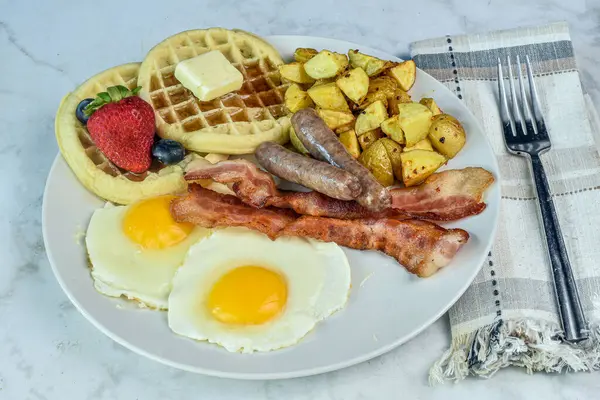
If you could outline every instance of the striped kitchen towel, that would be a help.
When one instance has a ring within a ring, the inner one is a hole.
[[[531,372],[587,371],[600,368],[600,233],[600,158],[593,131],[598,129],[586,104],[574,56],[568,28],[564,22],[549,25],[464,36],[451,36],[412,43],[411,54],[417,65],[450,88],[477,117],[495,152],[501,171],[502,210],[497,236],[487,260],[470,287],[449,312],[452,340],[451,347],[430,370],[430,382],[458,381],[469,375],[489,377],[504,366],[520,366]],[[505,148],[498,108],[497,69],[498,57],[505,63],[508,55],[515,61],[517,54],[524,61],[526,53],[530,56],[546,122],[553,145],[551,152],[542,156],[584,308],[592,331],[590,340],[576,347],[562,343],[556,338],[561,329],[557,312],[549,263],[540,226],[533,183],[526,159],[508,154]]]

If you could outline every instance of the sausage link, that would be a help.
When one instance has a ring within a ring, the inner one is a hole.
[[[342,200],[352,200],[358,197],[362,191],[362,187],[357,177],[341,169],[326,163],[309,158],[293,152],[276,143],[270,142],[264,142],[256,148],[255,156],[259,164],[269,172],[288,181],[299,184],[331,197]]]
[[[314,158],[325,161],[350,173],[358,178],[362,187],[362,193],[355,199],[362,205],[372,211],[381,211],[391,206],[391,196],[388,190],[379,183],[370,172],[370,171],[352,157],[338,139],[336,135],[324,122],[313,109],[306,108],[298,111],[291,118],[292,125],[299,139]]]

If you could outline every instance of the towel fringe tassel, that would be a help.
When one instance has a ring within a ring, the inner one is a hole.
[[[525,319],[504,321],[500,318],[492,323],[468,334],[464,334],[453,338],[451,346],[431,368],[429,372],[429,381],[431,385],[442,384],[449,381],[458,382],[470,375],[486,378],[492,377],[499,369],[509,366],[524,367],[529,374],[540,371],[555,373],[566,371],[590,371],[600,369],[600,325],[596,324],[591,327],[589,339],[576,345],[565,344],[558,339],[559,327],[555,324],[537,320]]]

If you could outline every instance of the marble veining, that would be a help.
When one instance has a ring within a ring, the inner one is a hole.
[[[282,381],[235,381],[206,377],[169,368],[126,350],[98,331],[77,312],[56,283],[46,259],[41,233],[41,203],[45,178],[58,149],[54,140],[54,114],[63,95],[95,72],[121,63],[139,60],[159,40],[180,30],[212,26],[236,27],[262,34],[301,34],[331,37],[357,42],[406,57],[410,41],[449,34],[460,34],[561,20],[569,21],[583,85],[598,105],[600,101],[600,1],[590,0],[531,0],[426,0],[410,2],[386,0],[371,2],[357,0],[249,1],[212,0],[206,1],[177,0],[157,6],[148,1],[46,2],[0,0],[0,209],[0,400],[91,399],[266,399],[313,400],[414,398],[453,399],[471,398],[500,399],[585,399],[598,397],[600,382],[596,374],[528,375],[519,369],[504,370],[488,381],[470,379],[460,384],[432,388],[427,385],[427,369],[449,344],[449,326],[445,317],[407,344],[383,356],[356,366],[320,376]]]

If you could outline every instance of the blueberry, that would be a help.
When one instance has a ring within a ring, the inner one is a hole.
[[[153,145],[152,150],[152,155],[162,163],[162,164],[169,165],[177,163],[183,160],[185,153],[184,147],[178,142],[173,140],[167,139],[160,139]]]
[[[94,99],[90,98],[86,98],[79,103],[76,109],[76,116],[79,121],[84,125],[86,125],[88,121],[89,117],[85,115],[84,110],[86,106],[94,100]]]

